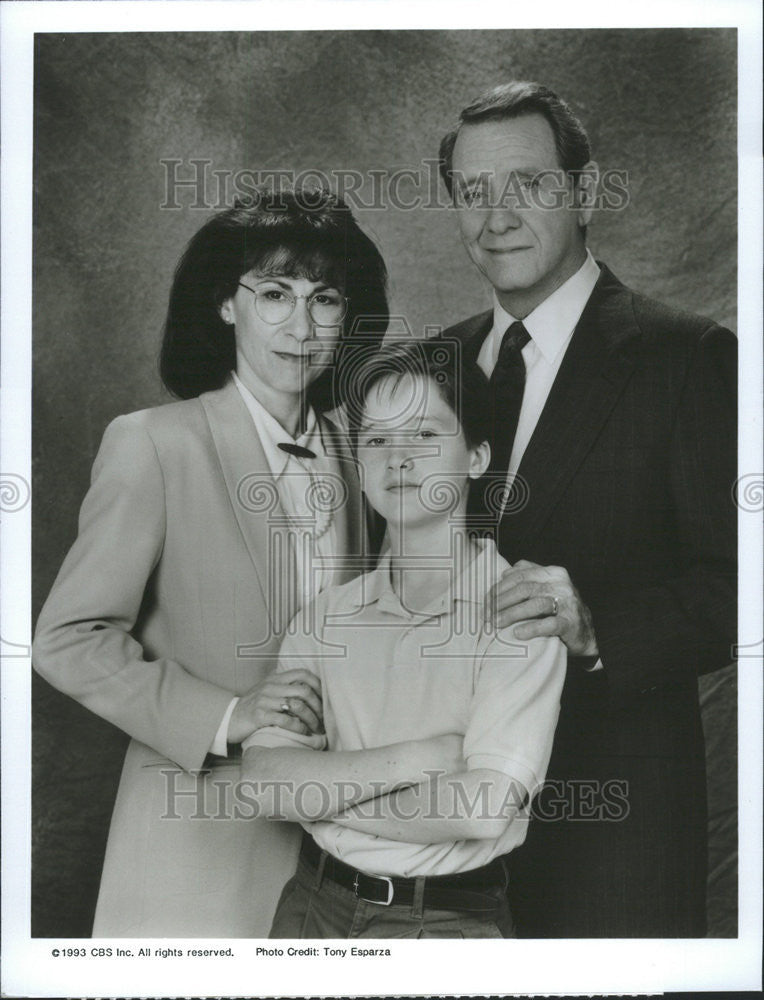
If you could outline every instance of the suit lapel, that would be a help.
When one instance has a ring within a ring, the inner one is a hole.
[[[540,418],[517,471],[527,486],[528,501],[523,509],[504,517],[501,532],[509,544],[503,546],[511,558],[521,558],[523,549],[539,532],[560,498],[567,484],[588,453],[631,376],[637,358],[640,331],[633,316],[630,292],[601,264],[601,275],[577,326]]]
[[[470,319],[461,324],[456,334],[461,341],[463,353],[466,360],[476,362],[483,342],[493,326],[493,311],[489,310]]]
[[[285,533],[286,519],[268,462],[246,406],[232,380],[223,389],[204,394],[200,397],[218,456],[233,512],[259,581],[274,631],[280,635],[297,610],[296,574],[292,565],[289,572],[284,572],[284,562],[295,558]]]

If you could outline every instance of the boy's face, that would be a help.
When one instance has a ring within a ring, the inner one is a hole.
[[[478,477],[485,471],[490,455],[488,444],[468,447],[456,414],[443,399],[434,382],[427,378],[405,375],[399,378],[387,377],[372,387],[366,399],[358,440],[358,453],[363,487],[373,508],[390,523],[411,526],[452,516],[465,508],[469,479]]]

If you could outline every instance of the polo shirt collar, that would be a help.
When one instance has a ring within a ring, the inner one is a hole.
[[[522,321],[532,340],[547,363],[552,364],[568,341],[579,320],[599,276],[599,267],[588,249],[586,259],[579,269],[526,317]],[[498,337],[502,337],[507,328],[517,320],[502,307],[494,292],[494,330]]]
[[[454,606],[457,602],[482,605],[490,588],[509,565],[499,554],[495,543],[491,538],[476,539],[474,543],[478,550],[474,557],[465,565],[448,589],[436,597],[430,606],[431,609],[439,608],[443,613],[451,609],[447,607],[450,602]]]
[[[490,539],[477,539],[475,543],[479,550],[448,588],[434,598],[427,608],[415,616],[422,621],[433,616],[452,612],[456,602],[482,605],[490,588],[510,565],[498,552],[494,541]],[[391,577],[391,554],[388,550],[381,558],[375,570],[357,579],[353,603],[358,607],[368,607],[376,602],[384,610],[395,611],[402,607],[392,586]]]
[[[355,592],[352,599],[354,604],[358,607],[366,607],[378,602],[384,594],[388,592],[393,593],[391,581],[391,559],[389,550],[380,557],[377,567],[371,572],[359,577],[355,582]]]

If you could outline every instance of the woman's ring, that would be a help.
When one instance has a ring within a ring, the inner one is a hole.
[[[558,598],[550,595],[552,602],[553,606],[552,611],[552,616],[557,616],[558,612]]]
[[[292,715],[288,699],[285,699],[280,706],[280,710],[283,714]]]

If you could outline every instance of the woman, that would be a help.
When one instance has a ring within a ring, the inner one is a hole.
[[[328,583],[345,580],[362,569],[367,540],[357,476],[342,434],[324,414],[337,403],[357,355],[377,348],[387,322],[384,262],[341,201],[324,192],[259,193],[252,200],[216,215],[193,238],[177,269],[171,291],[161,358],[161,378],[182,401],[116,418],[106,430],[80,516],[79,533],[39,618],[34,647],[34,666],[49,682],[131,735],[112,820],[94,926],[94,936],[266,936],[281,887],[294,869],[298,831],[237,810],[238,763],[229,748],[263,725],[278,723],[301,733],[321,731],[321,701],[317,685],[301,671],[269,680],[283,630],[300,606]]]

